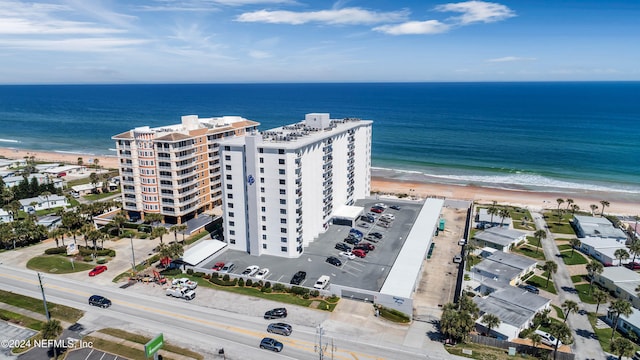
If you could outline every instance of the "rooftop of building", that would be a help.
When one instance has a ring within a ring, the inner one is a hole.
[[[528,268],[537,263],[537,261],[520,255],[510,253],[506,253],[501,251],[496,251],[485,259],[483,262],[489,261],[502,264],[518,269],[523,270]]]
[[[626,247],[625,245],[625,241],[612,238],[588,237],[586,238],[581,238],[580,240],[582,244],[589,246],[599,251],[609,248],[617,249]]]
[[[475,234],[474,238],[479,240],[486,241],[504,246],[506,246],[519,239],[523,237],[526,233],[516,230],[499,227],[493,227],[486,230],[479,232]]]
[[[626,282],[640,282],[640,275],[634,271],[622,266],[612,266],[610,267],[604,267],[603,271],[600,276],[609,280],[615,283]]]
[[[117,140],[134,139],[134,132],[153,133],[155,140],[170,141],[179,141],[191,138],[194,134],[192,132],[198,130],[204,130],[208,133],[217,133],[242,128],[250,127],[259,125],[259,123],[239,116],[228,116],[205,118],[200,118],[196,115],[186,115],[181,118],[181,123],[171,125],[156,127],[142,126],[113,136],[112,139]]]
[[[613,224],[606,218],[600,217],[584,216],[576,215],[574,217],[582,230],[580,236],[583,237],[601,237],[618,238],[627,239],[624,231],[613,226]]]
[[[512,287],[507,287],[494,292],[485,297],[474,297],[473,299],[482,313],[490,313],[496,315],[503,322],[515,326],[519,328],[526,324],[534,315],[538,311],[545,307],[550,303],[549,299],[531,293],[523,289]]]

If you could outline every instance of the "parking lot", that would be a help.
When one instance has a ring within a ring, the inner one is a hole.
[[[238,275],[249,265],[255,265],[261,268],[269,268],[270,272],[266,280],[289,283],[293,274],[300,270],[307,271],[307,278],[299,285],[311,287],[320,276],[327,275],[331,277],[331,283],[379,292],[422,206],[422,203],[398,200],[389,201],[385,199],[386,210],[382,214],[391,214],[396,217],[388,228],[382,227],[379,218],[373,223],[367,223],[358,219],[355,228],[364,233],[365,237],[371,232],[380,232],[384,236],[377,243],[373,243],[375,250],[370,251],[365,258],[356,258],[352,260],[338,256],[339,250],[335,249],[336,242],[342,243],[349,233],[351,226],[331,225],[328,230],[306,248],[301,256],[296,259],[291,259],[264,255],[257,257],[243,252],[227,250],[201,267],[210,270],[216,262],[233,262],[235,266],[231,273]],[[366,214],[374,204],[382,202],[373,198],[357,201],[356,206],[363,206]],[[339,257],[343,266],[337,267],[326,262],[327,256],[334,256]],[[393,205],[398,205],[400,210],[389,209]]]

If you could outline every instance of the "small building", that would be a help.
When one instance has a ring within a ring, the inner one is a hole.
[[[500,227],[492,227],[482,231],[478,232],[473,239],[480,247],[489,247],[504,252],[509,252],[512,246],[514,246],[520,242],[526,240],[526,233],[516,230]]]
[[[473,280],[481,284],[473,290],[486,294],[510,286],[517,286],[525,275],[535,270],[538,261],[536,261],[526,257],[510,253],[496,251],[487,257],[482,261],[471,268],[470,274]]]
[[[74,174],[79,174],[83,173],[87,169],[83,166],[77,165],[65,165],[63,166],[51,167],[42,171],[42,173],[52,175],[57,177],[61,177]]]
[[[22,210],[27,212],[43,210],[55,208],[60,207],[66,207],[70,205],[67,198],[63,196],[55,195],[56,194],[48,196],[41,196],[19,200]]]
[[[0,169],[7,170],[13,168],[17,168],[26,164],[26,160],[10,159],[0,159]]]
[[[83,184],[72,186],[71,189],[72,192],[81,196],[87,195],[99,190],[102,186],[102,182],[99,182],[95,184],[88,183],[90,184]]]
[[[356,222],[361,214],[363,213],[364,208],[359,206],[354,206],[344,205],[335,212],[333,216],[332,223],[338,225],[343,225],[353,227],[356,225]]]
[[[637,295],[635,290],[640,284],[640,274],[625,267],[604,267],[602,274],[595,274],[594,281],[606,289],[615,296],[620,299],[629,300],[634,308],[640,308],[640,300]]]
[[[596,238],[607,239],[605,238],[613,239],[625,242],[627,241],[627,236],[624,231],[614,226],[607,218],[601,217],[585,216],[575,215],[573,221],[572,220],[578,238],[582,241],[583,238]]]
[[[38,217],[37,225],[42,225],[46,227],[47,229],[51,230],[60,226],[62,217],[61,216],[53,215],[47,215],[39,218]]]
[[[620,264],[620,260],[616,259],[615,252],[619,249],[624,249],[628,251],[624,241],[612,238],[597,238],[590,237],[581,239],[580,251],[590,256],[604,264],[606,266],[617,266]],[[630,258],[622,261],[623,264],[630,262]]]
[[[0,208],[0,223],[8,223],[13,222],[13,215],[5,210]]]
[[[22,176],[10,176],[3,178],[5,185],[10,188],[17,186],[25,180],[29,183],[35,178],[39,185],[52,184],[54,185],[54,188],[60,189],[64,189],[64,180],[57,178],[36,173],[29,175],[26,179]]]
[[[620,315],[618,322],[617,329],[626,335],[633,333],[635,334],[635,338],[640,338],[640,310],[633,308],[630,316]],[[610,309],[608,309],[606,318],[607,322],[612,326],[616,316],[615,312]]]
[[[499,339],[509,341],[518,337],[519,333],[532,325],[535,314],[545,309],[550,307],[551,300],[516,287],[507,287],[483,297],[477,296],[473,298],[480,311],[481,316],[476,321],[476,327],[479,332],[486,332],[486,327],[481,323],[482,317],[486,314],[492,314],[496,316],[500,319],[500,325],[496,328],[492,329],[490,335],[495,336]]]
[[[185,251],[183,255],[180,259],[173,261],[186,267],[193,268],[213,258],[218,253],[226,249],[227,245],[225,242],[217,240],[202,240]]]
[[[492,227],[504,227],[508,228],[511,223],[511,218],[504,218],[504,219],[500,216],[496,214],[492,216],[488,212],[488,208],[480,208],[476,217],[476,228],[480,229],[484,229]]]

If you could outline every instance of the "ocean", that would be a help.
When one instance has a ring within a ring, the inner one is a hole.
[[[138,126],[157,126],[178,123],[181,115],[196,114],[202,117],[237,115],[260,122],[262,130],[302,120],[308,112],[329,112],[332,118],[357,117],[374,121],[372,162],[375,174],[396,179],[563,193],[607,192],[618,198],[640,200],[640,146],[640,82],[529,82],[525,83],[368,83],[346,84],[205,84],[0,86],[0,146],[27,149],[115,156],[112,136]]]

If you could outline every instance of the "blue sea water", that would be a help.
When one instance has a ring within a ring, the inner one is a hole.
[[[138,126],[157,126],[178,123],[181,115],[197,114],[202,117],[237,115],[260,122],[262,130],[298,121],[308,112],[329,112],[333,118],[356,117],[374,120],[372,162],[377,174],[402,179],[533,190],[583,193],[593,191],[613,192],[621,198],[640,199],[640,170],[638,166],[640,135],[640,82],[530,82],[526,83],[370,83],[348,84],[220,84],[0,86],[0,146],[40,150],[114,155],[111,136]]]

